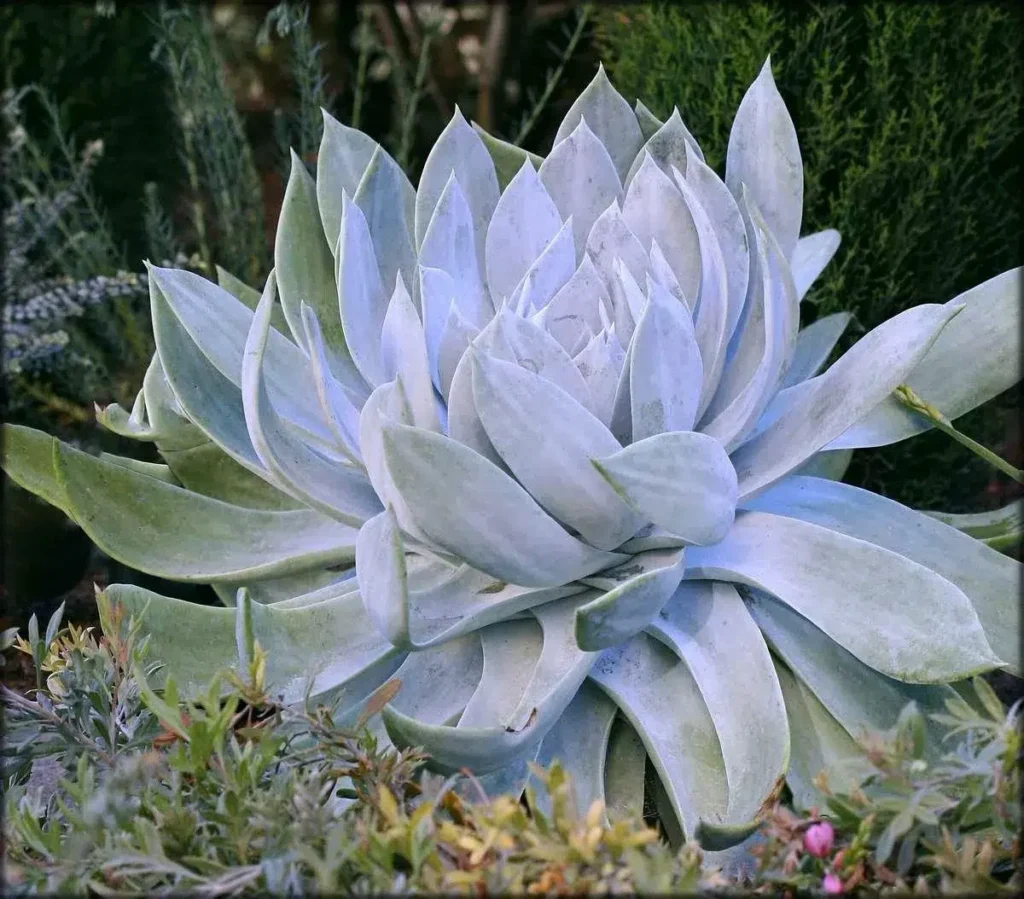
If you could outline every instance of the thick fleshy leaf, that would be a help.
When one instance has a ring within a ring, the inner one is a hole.
[[[324,129],[317,158],[316,196],[323,230],[328,246],[332,251],[337,245],[342,215],[343,195],[354,196],[364,173],[378,145],[374,140],[359,130],[344,125],[323,110]]]
[[[234,275],[218,265],[215,265],[218,285],[225,289],[254,312],[261,295],[260,291],[248,285]],[[272,326],[284,336],[290,332],[281,307],[276,306],[272,318]]]
[[[755,591],[748,598],[748,608],[776,654],[784,660],[787,666],[816,696],[833,716],[854,739],[858,741],[892,729],[905,705],[913,700],[926,716],[944,712],[946,700],[956,694],[950,686],[925,686],[901,683],[874,671],[829,638],[804,618],[782,603]],[[941,756],[944,729],[930,721],[930,746],[933,757]]]
[[[534,320],[559,342],[566,351],[570,352],[582,334],[588,331],[599,332],[602,327],[599,311],[600,304],[610,302],[610,298],[590,255],[586,255],[569,280],[537,314]]]
[[[650,264],[646,250],[626,222],[617,202],[613,202],[606,207],[594,223],[587,238],[586,249],[609,294],[613,291],[616,279],[616,267],[619,260],[625,265],[633,279],[639,284],[645,283]]]
[[[311,679],[313,697],[332,690],[366,694],[398,668],[402,655],[378,636],[362,610],[358,595],[350,593],[296,609],[254,603],[249,606],[252,638],[268,651],[266,677],[271,694],[287,703],[300,702]],[[104,599],[122,605],[128,615],[136,614],[149,638],[151,657],[165,666],[161,675],[171,675],[185,694],[204,692],[214,674],[232,666],[236,658],[235,609],[205,606],[170,598],[130,585],[112,585],[103,592]],[[373,685],[356,690],[358,682],[368,680]],[[188,640],[181,640],[182,632],[190,635]]]
[[[648,628],[648,633],[665,643],[687,664],[706,703],[720,741],[729,789],[729,800],[726,821],[737,824],[752,819],[780,776],[784,775],[789,761],[789,733],[784,702],[767,646],[734,586],[719,582],[702,581],[683,583]]]
[[[644,140],[649,140],[661,128],[664,123],[641,101],[638,98],[633,109]]]
[[[653,239],[657,241],[672,269],[685,296],[696,297],[700,288],[701,268],[701,254],[698,236],[689,208],[670,176],[659,167],[653,158],[645,151],[644,158],[626,193],[622,209],[623,218],[645,249],[649,251]]]
[[[439,390],[451,410],[451,390],[455,375],[468,347],[481,332],[463,318],[456,304],[452,303],[437,350]]]
[[[475,243],[473,211],[453,173],[439,196],[434,213],[422,242],[419,259],[421,265],[439,269],[446,272],[453,279],[455,287],[455,302],[465,319],[480,330],[493,316],[494,308],[483,281],[483,264],[478,262]]]
[[[454,440],[396,424],[384,427],[383,451],[388,469],[417,526],[436,544],[466,560],[475,567],[505,581],[525,586],[558,586],[620,562],[623,556],[594,550],[564,532],[518,484],[482,457]]]
[[[504,297],[510,295],[562,226],[562,220],[557,207],[545,189],[532,165],[528,162],[524,162],[499,199],[487,231],[485,248],[488,286],[493,297]]]
[[[571,216],[560,229],[526,273],[509,299],[509,307],[514,307],[519,316],[530,316],[546,307],[554,296],[571,278],[576,268]]]
[[[840,233],[834,229],[826,229],[798,239],[797,243],[791,259],[794,280],[799,299],[803,300],[811,286],[831,260],[837,251],[841,241]]]
[[[956,529],[972,537],[1001,552],[1010,551],[1019,546],[1024,532],[1024,501],[1017,500],[999,509],[985,512],[959,514],[934,511],[926,511],[922,513]],[[990,642],[994,641],[990,634]]]
[[[595,663],[590,676],[616,703],[640,735],[687,837],[691,838],[699,820],[721,822],[726,812],[728,789],[722,754],[713,722],[696,683],[685,664],[666,647],[645,634],[639,634],[626,644],[607,651]]]
[[[64,512],[74,522],[73,511],[58,480],[54,463],[58,442],[57,438],[38,430],[17,424],[3,423],[2,428],[4,452],[0,458],[4,471],[16,484]]]
[[[807,327],[799,330],[793,357],[780,385],[782,389],[804,381],[817,375],[827,360],[852,318],[849,313],[840,312],[819,319]]]
[[[418,269],[419,280],[420,304],[425,343],[432,381],[437,389],[441,390],[441,383],[438,359],[441,342],[455,298],[455,282],[447,273],[439,269],[421,265]]]
[[[867,665],[895,679],[913,683],[935,683],[962,679],[998,665],[969,599],[956,585],[916,562],[881,547],[808,522],[758,511],[740,511],[727,537],[715,546],[690,548],[686,576],[690,579],[718,579],[746,584],[772,594],[795,609]]]
[[[412,648],[404,643],[409,628],[407,595],[408,591],[408,575],[405,556],[405,548],[393,509],[389,508],[365,522],[359,531],[355,547],[355,558],[360,592],[366,613],[385,639],[403,649]]]
[[[408,178],[396,162],[382,147],[377,146],[354,194],[354,201],[362,210],[368,226],[385,292],[389,294],[394,290],[399,272],[407,285],[416,293],[418,284],[415,274],[416,256],[408,226],[407,212],[414,208],[415,192]]]
[[[647,754],[640,736],[625,717],[620,714],[613,721],[607,743],[607,749],[604,761],[604,792],[607,814],[612,817],[637,819],[643,816]],[[587,680],[582,689],[590,689],[600,694],[605,701],[612,702]]]
[[[276,233],[274,255],[281,307],[294,340],[302,347],[304,339],[304,331],[301,320],[301,304],[305,302],[317,310],[323,323],[326,343],[340,353],[344,350],[344,334],[335,313],[337,293],[334,278],[334,261],[330,246],[326,242],[317,204],[316,184],[297,155],[291,150],[291,170],[282,205]]]
[[[959,307],[925,304],[902,312],[868,333],[823,374],[814,380],[796,401],[759,435],[736,451],[732,458],[738,474],[741,498],[749,498],[792,471],[815,452],[823,448],[888,396],[907,376],[920,361],[948,321],[959,311]]]
[[[382,327],[382,358],[386,378],[390,380],[400,375],[409,405],[415,427],[440,431],[428,361],[423,327],[403,280],[399,277]]]
[[[491,135],[475,122],[471,122],[472,128],[480,137],[489,153],[494,164],[500,190],[505,189],[521,169],[524,163],[529,161],[535,169],[539,168],[543,161],[542,157]]]
[[[835,451],[823,451],[816,453],[794,471],[794,475],[823,478],[835,481],[841,481],[849,467],[853,455],[853,450],[837,450]]]
[[[632,418],[632,439],[637,442],[663,432],[691,430],[695,422],[702,388],[703,368],[692,319],[687,309],[659,284],[648,279],[648,303],[634,333],[630,363],[630,398]]]
[[[740,199],[742,184],[746,186],[764,216],[786,259],[792,259],[799,236],[803,203],[803,169],[795,127],[775,84],[768,59],[740,103],[729,136],[726,166],[726,183],[736,198]]]
[[[477,261],[480,273],[485,270],[485,240],[487,229],[499,199],[500,192],[494,164],[481,138],[466,121],[457,106],[454,115],[439,137],[428,155],[421,174],[416,196],[415,233],[417,247],[422,248],[431,221],[450,177],[454,177],[458,182],[469,209]]]
[[[614,163],[605,147],[588,126],[586,120],[580,120],[570,135],[557,144],[541,166],[539,176],[549,195],[555,202],[563,221],[572,216],[574,238],[578,259],[581,260],[592,227],[600,215],[611,203],[619,200],[622,193],[621,182]]]
[[[581,352],[573,358],[590,392],[594,414],[605,426],[610,426],[616,391],[625,360],[625,353],[620,342],[613,332],[602,330],[587,345]]]
[[[554,138],[552,155],[562,141],[569,139],[580,123],[584,120],[606,149],[615,166],[620,182],[625,177],[644,140],[637,119],[627,101],[617,92],[608,79],[603,67],[599,65],[597,74],[572,105],[564,117]]]
[[[310,510],[278,512],[243,508],[212,499],[93,457],[58,442],[54,447],[54,464],[59,488],[63,491],[71,515],[102,551],[127,565],[153,575],[190,582],[259,580],[353,561],[355,530]]]
[[[671,116],[646,142],[633,161],[628,173],[624,180],[624,186],[627,190],[644,161],[646,151],[666,176],[671,177],[671,167],[676,167],[682,172],[686,171],[687,144],[691,146],[691,154],[697,144],[681,119],[678,108],[674,108]]]
[[[820,773],[825,772],[832,790],[847,791],[860,785],[865,777],[876,770],[868,761],[863,752],[849,735],[816,698],[813,693],[780,662],[773,660],[785,701],[791,736],[791,753],[787,781],[793,795],[794,806],[798,809],[822,808],[825,798],[814,784],[814,780]]]
[[[586,583],[607,591],[576,610],[575,639],[578,646],[585,651],[599,651],[621,644],[642,630],[660,611],[679,585],[683,575],[684,553],[683,549],[668,549],[636,554],[627,565],[601,573],[600,577],[584,579]]]
[[[274,278],[270,277],[254,319],[243,361],[242,396],[249,435],[260,459],[270,472],[295,495],[314,508],[343,523],[357,527],[382,509],[380,501],[363,471],[326,457],[302,441],[285,427],[268,394],[263,373],[269,329],[269,317],[274,297]]]
[[[996,654],[1016,671],[1021,670],[1018,590],[1022,571],[1021,564],[984,545],[981,541],[960,532],[925,513],[920,513],[889,499],[859,488],[819,478],[789,477],[748,504],[750,508],[795,517],[886,548],[932,570],[961,589],[974,606],[989,642]]]
[[[605,477],[618,494],[650,521],[690,542],[703,545],[717,542],[725,536],[734,520],[737,491],[735,472],[727,455],[716,440],[697,432],[672,432],[658,435],[633,443],[612,456],[593,460],[594,467]]]
[[[553,383],[516,364],[472,352],[474,403],[490,442],[516,478],[549,513],[579,533],[590,544],[600,549],[615,549],[646,523],[618,497],[589,461],[592,457],[615,453],[622,447],[596,417]],[[542,446],[557,447],[557,452],[544,453]]]
[[[935,406],[949,419],[956,419],[1016,384],[1021,379],[1021,267],[997,276],[949,301],[947,307],[965,306],[963,311],[952,320],[905,380],[918,396]],[[830,449],[871,447],[889,445],[928,430],[933,426],[930,421],[906,408],[893,398],[887,398],[830,445]]]

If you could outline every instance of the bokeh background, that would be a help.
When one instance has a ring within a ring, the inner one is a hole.
[[[92,451],[114,451],[150,460],[146,444],[126,443],[96,426],[92,403],[131,402],[152,352],[142,260],[181,265],[213,276],[217,265],[258,286],[266,276],[292,146],[313,171],[320,137],[320,107],[381,141],[414,179],[455,106],[492,133],[544,155],[566,109],[603,62],[619,91],[665,118],[676,105],[712,165],[721,170],[733,113],[767,55],[798,130],[805,167],[805,232],[835,226],[844,236],[839,252],[804,304],[805,320],[845,309],[855,317],[844,345],[908,305],[943,301],[1021,262],[1022,20],[1017,4],[805,3],[572,4],[376,3],[337,0],[306,5],[262,2],[14,4],[0,8],[0,58],[4,70],[3,417],[45,429]],[[72,524],[4,479],[3,492],[3,623],[22,626],[33,610],[43,617],[67,598],[71,620],[90,620],[93,582],[130,581],[194,599],[214,601],[203,589],[158,583],[101,555]],[[903,444],[856,454],[846,479],[918,508],[976,512],[1007,504],[1015,485],[943,435],[934,432]],[[1019,466],[1023,464],[1015,390],[958,421],[961,429]]]

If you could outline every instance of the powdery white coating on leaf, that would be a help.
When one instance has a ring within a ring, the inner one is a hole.
[[[624,185],[627,190],[648,153],[657,165],[667,176],[671,177],[671,168],[676,167],[682,172],[686,172],[687,145],[691,153],[699,151],[693,138],[683,123],[679,113],[678,108],[674,108],[671,116],[646,142],[634,161],[624,181]]]
[[[337,244],[341,221],[343,195],[354,196],[364,173],[378,145],[374,140],[362,132],[344,125],[322,109],[324,128],[317,158],[316,194],[323,231],[329,248],[333,249]]]
[[[798,239],[791,261],[794,279],[799,299],[803,299],[814,282],[832,259],[839,247],[841,240],[840,233],[834,229],[826,229]]]

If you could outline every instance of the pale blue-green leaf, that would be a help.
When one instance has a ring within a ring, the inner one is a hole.
[[[441,343],[455,298],[455,282],[447,273],[439,269],[421,265],[418,270],[419,280],[420,306],[422,313],[422,322],[429,366],[433,384],[440,392],[441,386],[439,363],[439,352]]]
[[[610,298],[599,274],[590,256],[585,254],[583,260],[566,283],[557,291],[552,299],[535,316],[534,321],[556,339],[568,353],[588,328],[596,333],[600,331],[602,327],[599,311],[600,304],[610,302]]]
[[[892,728],[907,702],[915,701],[927,717],[945,711],[945,701],[956,693],[948,686],[926,686],[907,684],[889,678],[868,667],[787,606],[754,590],[749,596],[747,607],[774,651],[852,737],[859,741]],[[930,753],[934,759],[943,753],[944,728],[930,721]]]
[[[354,201],[363,212],[368,226],[385,292],[389,294],[393,291],[399,274],[416,294],[419,283],[415,277],[416,255],[408,225],[410,218],[407,214],[415,206],[415,191],[404,172],[390,155],[378,144],[354,194]]]
[[[610,457],[593,460],[594,466],[623,498],[649,521],[690,542],[702,545],[716,542],[724,537],[733,523],[737,496],[736,474],[728,457],[716,439],[695,432],[668,432],[635,442]]]
[[[1022,572],[1021,564],[986,546],[981,542],[931,517],[932,513],[920,513],[889,499],[859,488],[819,478],[789,477],[746,505],[752,508],[798,518],[889,549],[937,573],[960,588],[973,604],[989,642],[996,654],[1014,670],[1021,671],[1017,592]]]
[[[625,565],[585,580],[587,584],[607,591],[580,607],[576,613],[575,628],[576,644],[585,651],[599,651],[621,644],[642,630],[661,610],[679,585],[683,575],[684,549],[670,549],[653,551],[636,555]]]
[[[647,151],[626,193],[622,209],[623,218],[646,251],[650,250],[652,239],[657,241],[672,269],[685,296],[697,297],[701,281],[701,255],[698,234],[688,207],[671,176],[661,169]]]
[[[276,233],[274,251],[275,269],[279,290],[281,307],[294,340],[302,347],[304,335],[301,319],[301,303],[306,302],[318,311],[323,322],[326,342],[340,353],[344,347],[344,337],[340,322],[335,314],[337,293],[334,278],[334,261],[330,246],[325,239],[317,205],[316,185],[301,159],[291,150],[291,170],[282,205]]]
[[[529,161],[534,168],[538,170],[543,161],[542,157],[491,135],[475,122],[471,122],[471,126],[480,137],[489,153],[494,164],[500,190],[505,190],[520,170],[525,162]]]
[[[637,820],[643,816],[647,754],[642,741],[635,729],[624,716],[618,715],[613,722],[607,740],[607,749],[604,761],[604,796],[607,814],[612,820],[621,819]],[[588,680],[584,685],[585,689],[594,690],[608,701],[607,697],[591,686]]]
[[[381,353],[386,379],[390,380],[399,375],[409,403],[413,424],[417,427],[436,431],[440,430],[426,349],[426,344],[422,324],[400,274],[383,323]]]
[[[179,484],[171,470],[166,464],[146,462],[128,457],[124,457],[109,453],[101,452],[98,457],[104,461],[120,465],[141,474],[155,478],[169,484]]]
[[[617,202],[612,202],[603,209],[591,228],[587,238],[586,249],[610,296],[616,279],[616,262],[621,259],[636,283],[644,283],[650,267],[650,262],[644,247],[626,222]]]
[[[73,510],[58,480],[54,464],[58,443],[57,438],[38,430],[24,426],[5,422],[2,426],[3,446],[4,451],[0,458],[4,472],[19,486],[61,510],[74,521]]]
[[[485,247],[487,279],[492,297],[509,296],[563,225],[557,207],[545,189],[532,165],[528,162],[524,162],[501,196],[487,230]]]
[[[622,193],[620,177],[613,161],[605,147],[588,126],[586,120],[580,120],[570,135],[556,144],[539,170],[540,179],[558,208],[563,221],[572,216],[577,258],[581,261],[591,229],[600,215],[611,203],[620,200]]]
[[[332,599],[358,591],[358,582],[355,577],[355,569],[351,566],[334,566],[293,575],[237,585],[225,584],[213,585],[219,593],[231,588],[236,590],[244,586],[253,601],[264,604],[273,604],[281,608],[297,608]]]
[[[517,314],[529,316],[545,308],[555,295],[572,277],[576,268],[575,252],[573,243],[572,222],[571,216],[561,227],[517,285],[510,300],[517,302]]]
[[[963,311],[952,320],[906,379],[908,386],[952,420],[968,412],[1013,386],[1021,379],[1021,285],[1022,269],[1018,267],[995,277],[947,302],[948,307],[964,306]],[[829,449],[873,447],[891,444],[928,430],[933,426],[929,420],[911,411],[890,396],[830,444]]]
[[[243,361],[242,394],[246,421],[253,446],[260,459],[277,480],[312,507],[341,522],[357,527],[380,511],[382,506],[364,472],[337,459],[330,459],[304,442],[286,428],[267,392],[264,375],[265,352],[270,331],[269,319],[274,297],[274,279],[270,277],[254,319]]]
[[[442,436],[399,425],[384,426],[384,455],[389,472],[416,525],[438,546],[466,560],[469,564],[507,582],[527,586],[558,586],[622,561],[618,554],[597,551],[568,535],[515,481],[469,448]]]
[[[625,359],[625,352],[614,333],[603,330],[592,338],[585,348],[574,357],[574,362],[584,379],[589,391],[595,416],[603,425],[610,426],[615,395]]]
[[[649,140],[661,128],[664,123],[641,101],[638,98],[633,109],[644,140]]]
[[[449,308],[448,314],[437,350],[438,386],[441,395],[449,406],[452,384],[459,365],[467,349],[479,334],[479,330],[464,319],[456,304],[452,302]]]
[[[795,127],[775,84],[768,58],[759,74],[745,94],[735,115],[728,142],[726,168],[726,184],[739,201],[742,185],[746,185],[758,207],[762,212],[786,259],[792,258],[799,237],[803,202],[803,169]]]
[[[389,506],[382,512],[365,522],[359,531],[355,547],[355,557],[359,589],[366,613],[385,639],[402,649],[412,648],[405,644],[409,628],[408,601],[408,578],[404,545],[393,509]]]
[[[606,149],[614,165],[620,180],[624,179],[633,161],[643,144],[644,139],[636,117],[628,103],[612,86],[603,68],[600,64],[597,74],[572,105],[564,117],[554,138],[552,154],[561,142],[570,138],[581,122],[585,121]]]
[[[811,477],[824,478],[835,481],[841,481],[849,467],[853,454],[853,450],[837,450],[833,451],[822,451],[814,454],[793,472],[793,474]]]
[[[742,446],[732,455],[739,479],[741,499],[752,497],[792,471],[813,454],[828,445],[889,395],[917,365],[948,321],[958,312],[960,307],[925,304],[905,311],[869,332],[823,374],[809,382],[802,395],[759,435]],[[801,390],[798,384],[790,390]]]
[[[688,145],[685,180],[692,186],[698,200],[709,216],[719,241],[727,271],[728,296],[725,335],[727,343],[734,333],[745,305],[748,287],[750,260],[748,239],[742,215],[735,199],[727,186],[693,149]]]
[[[1024,515],[1022,511],[1024,501],[1017,500],[999,509],[985,512],[960,514],[935,511],[924,511],[923,513],[972,537],[988,545],[1001,551],[1011,550],[1019,545],[1024,529]]]
[[[632,441],[632,419],[630,381],[631,360],[633,349],[633,343],[631,339],[625,346],[625,354],[613,400],[611,417],[609,428],[618,441],[624,446],[628,446]]]
[[[649,254],[650,266],[650,274],[656,281],[660,283],[679,301],[692,313],[696,312],[698,305],[698,297],[687,297],[680,286],[677,278],[656,240],[652,240]]]
[[[337,245],[342,215],[343,195],[354,196],[364,173],[378,145],[374,140],[359,130],[347,127],[323,110],[324,127],[318,154],[316,170],[317,176],[316,191],[323,232],[329,248],[334,249]]]
[[[692,319],[688,310],[661,285],[648,279],[647,289],[648,299],[646,308],[638,323],[633,339],[630,363],[630,400],[632,419],[632,440],[638,442],[659,433],[691,430],[695,422],[702,386],[703,368]]]
[[[421,174],[416,196],[415,229],[416,244],[421,250],[430,224],[450,177],[457,180],[468,206],[478,268],[481,273],[485,270],[485,241],[487,228],[498,202],[500,192],[494,164],[488,151],[481,138],[467,123],[457,106],[454,115],[439,137],[428,155]]]
[[[658,128],[657,132],[648,138],[642,149],[637,154],[624,180],[624,187],[628,190],[631,182],[639,170],[645,159],[646,151],[666,176],[671,177],[671,168],[676,167],[682,172],[686,172],[687,145],[691,145],[691,154],[696,147],[696,143],[683,122],[677,108],[673,108],[672,116]]]
[[[601,422],[557,385],[519,366],[472,350],[474,403],[489,440],[517,480],[552,515],[579,533],[588,543],[600,549],[613,549],[634,534],[645,522],[621,500],[589,462],[592,457],[616,453],[622,447]],[[558,450],[545,454],[544,446],[554,447]]]
[[[698,820],[720,822],[727,811],[728,788],[721,750],[712,719],[696,683],[685,664],[666,647],[645,634],[639,634],[626,644],[606,652],[595,663],[590,676],[616,703],[639,734],[669,797],[673,811],[680,820],[687,838],[692,838]]]
[[[790,745],[785,706],[766,643],[734,587],[721,582],[701,581],[682,584],[646,631],[669,646],[688,666],[707,705],[721,745],[729,791],[726,821],[734,825],[752,819],[788,766]]]
[[[781,390],[813,377],[821,370],[852,318],[849,313],[840,312],[820,318],[812,324],[798,332],[796,345],[793,357],[780,385]]]
[[[58,485],[62,489],[72,517],[105,553],[133,568],[168,579],[195,582],[258,580],[353,561],[355,530],[310,510],[272,511],[243,508],[197,494],[95,458],[70,447],[57,444],[53,452]]]
[[[826,229],[799,239],[791,258],[791,263],[795,285],[799,299],[803,299],[812,285],[834,256],[841,242],[840,233],[834,229]]]
[[[240,279],[220,266],[215,264],[218,285],[225,289],[243,303],[250,309],[254,311],[259,301],[261,295],[260,291],[246,284]],[[272,318],[272,326],[283,335],[287,335],[289,331],[288,325],[281,308],[276,305]]]
[[[718,579],[744,584],[766,591],[794,608],[864,663],[896,679],[912,683],[936,683],[965,678],[998,665],[970,601],[956,585],[925,567],[890,550],[809,522],[759,511],[740,511],[729,534],[715,546],[690,548],[686,578],[691,579]]]
[[[101,408],[98,404],[94,404],[94,413],[98,424],[115,434],[130,439],[146,442],[151,442],[157,440],[157,433],[146,420],[145,399],[145,391],[139,390],[130,413],[116,402]]]
[[[813,807],[822,808],[826,798],[814,784],[814,779],[823,772],[827,775],[830,789],[845,792],[859,786],[867,775],[876,771],[857,744],[816,698],[813,693],[790,672],[783,663],[773,659],[785,701],[791,736],[790,764],[787,773],[787,783],[793,795],[794,806],[799,810],[808,810]]]
[[[419,259],[421,265],[441,269],[453,279],[455,287],[455,302],[465,318],[479,330],[493,317],[494,307],[483,281],[484,268],[477,258],[474,230],[473,210],[469,204],[460,184],[453,173],[441,193],[421,245]]]

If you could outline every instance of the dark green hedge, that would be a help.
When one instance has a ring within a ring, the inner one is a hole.
[[[915,3],[821,4],[734,4],[718,2],[604,7],[599,14],[598,41],[614,82],[628,99],[641,98],[657,115],[666,116],[675,104],[713,166],[721,172],[732,118],[742,95],[769,53],[777,83],[795,121],[805,164],[805,233],[833,226],[842,233],[843,245],[811,295],[821,315],[844,309],[856,315],[855,325],[867,330],[901,309],[921,302],[940,302],[1024,261],[1021,245],[1022,72],[1020,11],[1011,5]],[[918,506],[978,509],[993,471],[942,435],[931,434],[891,448],[857,453],[847,479]],[[1015,397],[1005,396],[958,422],[967,433],[995,448],[1013,435],[1010,416]]]

